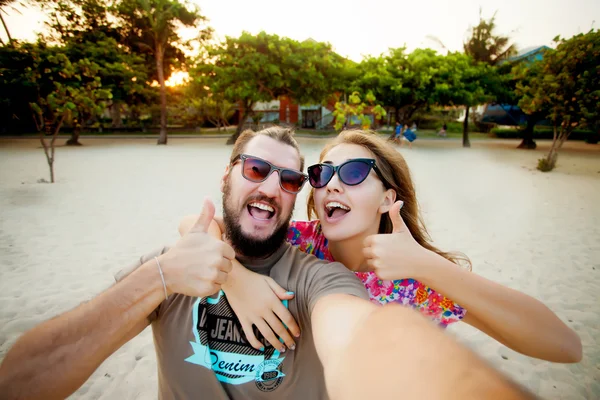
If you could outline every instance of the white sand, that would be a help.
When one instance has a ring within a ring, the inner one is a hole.
[[[465,251],[471,258],[476,273],[529,294],[545,302],[559,317],[578,332],[584,343],[584,360],[576,365],[553,364],[521,356],[462,323],[449,330],[487,360],[542,397],[557,399],[592,399],[600,396],[600,145],[568,143],[559,158],[559,168],[548,175],[534,170],[535,162],[549,146],[549,142],[540,142],[541,151],[514,150],[515,142],[475,142],[472,149],[462,149],[458,141],[416,141],[412,150],[401,149],[412,169],[424,215],[433,238],[441,248]],[[203,197],[209,195],[220,205],[219,181],[231,147],[223,145],[224,139],[172,139],[167,147],[157,147],[154,140],[83,139],[84,148],[58,148],[56,159],[57,184],[37,184],[39,178],[48,179],[48,168],[38,141],[0,139],[0,359],[23,331],[88,299],[112,284],[112,274],[141,254],[177,238],[176,226],[183,215],[199,212]],[[97,399],[144,399],[156,397],[157,378],[153,345],[149,328],[110,357],[72,398]],[[324,140],[300,139],[308,163],[315,162]],[[305,218],[306,188],[298,198],[296,218]]]

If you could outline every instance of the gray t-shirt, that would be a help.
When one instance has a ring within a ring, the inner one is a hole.
[[[271,277],[284,288],[295,293],[294,299],[284,302],[300,326],[301,334],[296,340],[296,350],[281,353],[267,343],[256,329],[257,336],[265,345],[264,352],[256,350],[248,344],[239,321],[233,312],[223,292],[207,298],[196,298],[178,294],[172,295],[157,308],[150,316],[158,362],[159,394],[160,399],[187,399],[196,398],[219,399],[327,399],[323,367],[317,355],[312,333],[311,312],[318,299],[328,294],[343,293],[369,299],[365,288],[352,272],[339,263],[329,263],[299,251],[286,243],[275,254],[264,260],[240,260],[248,269]],[[118,281],[147,261],[169,249],[164,248],[160,251],[141,257],[136,264],[116,275]]]

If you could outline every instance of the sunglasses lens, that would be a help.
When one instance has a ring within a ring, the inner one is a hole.
[[[267,163],[261,160],[253,158],[245,158],[243,165],[243,176],[248,180],[256,182],[260,182],[266,179],[269,174],[271,170],[271,166]]]
[[[317,188],[321,188],[325,186],[331,179],[333,175],[334,171],[333,167],[325,164],[317,164],[308,168],[309,181],[312,187]]]
[[[280,177],[281,185],[285,190],[289,192],[296,193],[300,191],[306,179],[304,175],[299,173],[295,171],[287,170],[281,170],[280,173]]]
[[[371,165],[365,162],[361,161],[351,161],[341,167],[338,171],[339,176],[341,181],[348,185],[355,185],[359,184],[366,179],[371,169]]]

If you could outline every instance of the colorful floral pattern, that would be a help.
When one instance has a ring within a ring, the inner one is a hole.
[[[444,327],[463,318],[466,314],[466,310],[434,290],[414,279],[403,279],[391,281],[379,279],[374,272],[356,272],[357,276],[364,284],[369,294],[371,301],[380,304],[385,304],[393,302],[412,306]],[[313,221],[293,221],[288,231],[287,241],[307,254],[312,254],[321,259],[329,261],[335,261],[328,249],[328,242],[322,233],[321,226],[318,220]]]

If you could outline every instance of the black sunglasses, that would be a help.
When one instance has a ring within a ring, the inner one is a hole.
[[[333,177],[336,171],[341,182],[347,185],[352,186],[360,184],[367,178],[371,170],[374,170],[386,188],[389,188],[389,186],[378,168],[374,159],[360,158],[351,159],[337,166],[324,163],[316,164],[308,167],[308,174],[310,185],[315,188],[321,188],[327,185]]]
[[[242,160],[242,176],[246,179],[253,182],[264,182],[274,170],[279,173],[279,179],[280,187],[285,191],[296,195],[302,188],[307,179],[307,175],[299,171],[275,166],[269,162],[260,158],[244,154],[241,154],[235,157],[231,165],[233,166],[238,160]]]

